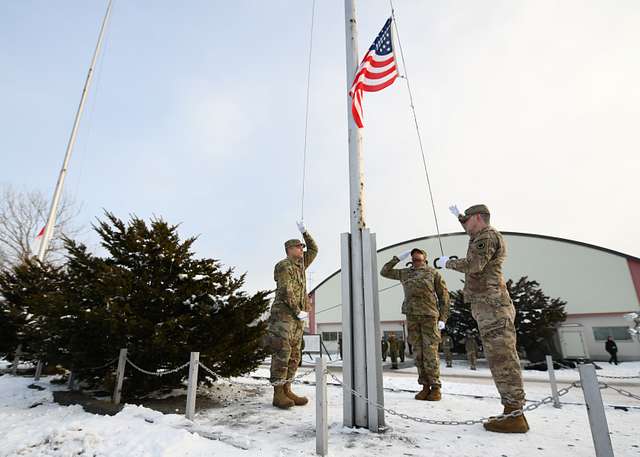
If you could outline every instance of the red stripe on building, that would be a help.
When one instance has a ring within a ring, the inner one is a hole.
[[[628,264],[632,279],[636,292],[639,303],[640,301],[640,263],[636,260],[632,259],[628,259]]]

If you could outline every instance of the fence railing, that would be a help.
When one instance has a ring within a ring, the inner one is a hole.
[[[640,401],[640,396],[629,391],[603,382],[597,379],[640,379],[640,376],[613,376],[597,375],[594,364],[578,364],[580,380],[572,382],[568,387],[558,389],[554,366],[551,356],[547,356],[545,363],[548,370],[551,395],[527,405],[522,409],[509,414],[471,419],[447,420],[431,419],[403,413],[370,400],[364,395],[350,388],[352,394],[357,396],[372,406],[394,416],[417,423],[442,426],[455,426],[481,424],[491,420],[503,420],[536,410],[544,405],[551,404],[558,409],[562,406],[560,399],[573,389],[580,387],[583,393],[593,441],[597,457],[614,457],[601,390],[610,389],[625,397]],[[117,362],[116,379],[112,400],[116,405],[121,402],[123,384],[127,365],[145,375],[161,377],[188,369],[187,396],[184,416],[193,421],[195,415],[199,369],[217,379],[222,379],[230,383],[246,386],[246,382],[220,375],[200,361],[198,352],[191,352],[189,361],[179,366],[154,370],[142,368],[130,359],[126,348],[122,348],[118,357],[100,366],[80,369],[76,371],[81,372],[103,369]],[[328,451],[328,426],[327,375],[339,386],[344,388],[342,380],[329,370],[331,364],[322,357],[318,357],[314,368],[299,373],[292,378],[274,382],[259,377],[262,386],[276,386],[288,383],[295,383],[315,371],[316,405],[316,454],[325,456]],[[35,375],[36,381],[40,378],[42,371],[42,363],[38,362]],[[74,388],[74,372],[70,374],[69,387]],[[16,366],[19,361],[19,355],[14,361]]]

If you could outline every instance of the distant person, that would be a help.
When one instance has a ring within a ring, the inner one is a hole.
[[[343,359],[342,342],[342,336],[340,336],[338,340],[338,346],[340,359]]]
[[[471,331],[466,331],[466,337],[464,343],[467,356],[468,363],[471,370],[476,370],[476,366],[478,347],[475,336],[473,335]]]
[[[443,329],[442,334],[442,347],[445,357],[446,363],[446,367],[452,367],[452,357],[453,341],[451,337]]]
[[[608,336],[608,338],[605,344],[605,349],[611,356],[609,360],[609,364],[615,363],[615,366],[619,364],[617,357],[617,350],[618,352],[617,346],[612,336]]]
[[[388,342],[389,346],[389,350],[392,364],[392,369],[398,369],[398,342],[396,338],[395,334],[392,333],[389,337]]]
[[[398,342],[398,343],[400,362],[404,362],[405,360],[405,354],[406,346],[405,341],[402,337]]]
[[[385,362],[388,354],[389,348],[389,344],[386,339],[383,338],[381,341],[382,357],[382,361]]]

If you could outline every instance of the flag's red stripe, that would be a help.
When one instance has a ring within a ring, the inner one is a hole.
[[[362,91],[357,89],[353,97],[352,110],[352,114],[355,122],[358,128],[363,128],[363,124],[361,116],[361,101]]]
[[[397,74],[396,76],[383,83],[376,85],[371,85],[359,84],[358,87],[360,89],[369,92],[373,92],[381,90],[387,87],[393,83],[397,78]]]
[[[38,238],[44,235],[46,226],[44,226],[38,234],[36,238]]]
[[[397,70],[396,64],[382,72],[371,72],[365,68],[360,71],[356,76],[356,81],[362,75],[369,79],[378,79],[383,78]]]
[[[363,59],[360,65],[361,68],[367,61],[372,67],[383,67],[390,64],[395,58],[393,54],[390,58],[386,59],[388,60],[380,61],[374,60],[373,56],[371,52],[368,52]]]

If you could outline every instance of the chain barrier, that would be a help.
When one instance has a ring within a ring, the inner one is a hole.
[[[640,379],[640,375],[634,376],[613,376],[601,375],[597,375],[598,378],[615,379]]]
[[[160,372],[157,371],[155,372],[148,371],[140,367],[135,364],[127,357],[126,362],[130,364],[133,368],[143,373],[148,375],[161,377],[167,375],[175,373],[189,366],[190,362],[186,362],[186,363],[182,365],[169,370],[167,370]]]
[[[108,366],[112,365],[116,362],[117,362],[119,358],[117,357],[103,365],[95,367],[85,368],[79,368],[75,370],[80,372],[84,371],[93,371],[108,367]]]
[[[624,376],[602,375],[596,373],[597,378],[614,379],[640,379],[640,375]],[[529,363],[524,367],[527,368],[545,365],[547,364],[546,361],[540,361],[542,362]],[[576,367],[572,367],[561,362],[554,360],[553,363],[558,365],[563,368],[574,370],[576,369]]]
[[[280,386],[289,383],[294,383],[298,381],[302,378],[314,372],[315,368],[299,373],[291,378],[274,382],[267,381],[267,382],[261,384],[265,386]],[[199,361],[199,366],[211,375],[217,378],[222,379],[232,384],[247,386],[248,384],[234,380],[228,377],[224,377],[216,373],[211,369]],[[268,378],[254,378],[253,379],[265,380]]]
[[[365,396],[354,390],[349,387],[346,388],[353,394],[365,401],[369,404],[390,414],[406,420],[410,420],[419,423],[426,423],[432,425],[449,425],[453,426],[482,424],[488,421],[499,421],[520,416],[527,412],[532,411],[543,405],[553,403],[553,396],[549,396],[523,407],[523,409],[514,411],[512,413],[493,416],[482,417],[474,420],[449,421],[443,420],[436,420],[413,416],[393,410],[370,400]],[[569,386],[558,391],[558,397],[566,395],[571,389],[580,386],[580,382],[574,382]],[[342,386],[344,386],[341,380],[327,370],[328,375]]]
[[[605,383],[600,383],[601,387],[601,389],[605,389],[608,388],[613,390],[624,396],[638,400],[640,400],[640,396],[632,393],[626,390],[609,385]]]

